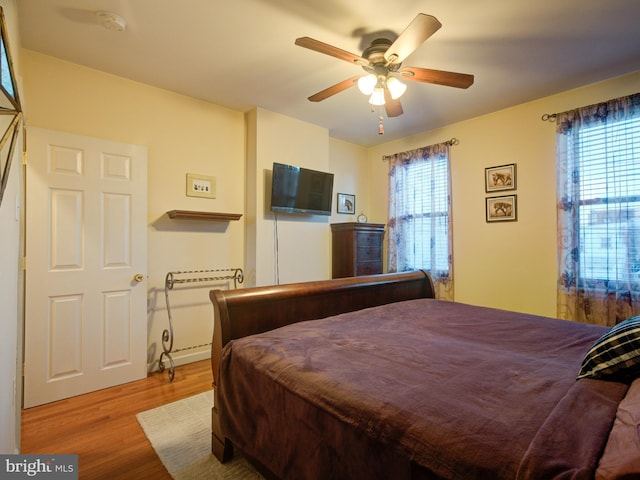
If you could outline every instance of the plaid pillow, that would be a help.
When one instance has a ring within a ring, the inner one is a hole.
[[[616,325],[598,339],[587,353],[583,361],[577,378],[593,378],[609,380],[629,380],[640,373],[640,315],[630,318]]]

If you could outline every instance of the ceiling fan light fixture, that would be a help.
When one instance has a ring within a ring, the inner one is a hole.
[[[391,98],[395,100],[401,97],[405,92],[407,88],[406,84],[402,82],[395,77],[389,77],[386,81],[386,85],[391,95]]]
[[[380,38],[374,38],[368,47],[363,50],[361,55],[357,55],[309,37],[300,37],[295,40],[296,45],[360,66],[365,72],[351,77],[311,95],[308,100],[314,102],[324,100],[357,84],[360,91],[369,97],[372,112],[383,109],[374,107],[384,106],[387,117],[397,117],[404,112],[399,98],[406,92],[407,87],[401,80],[408,78],[414,82],[430,83],[459,88],[467,88],[473,84],[475,76],[464,74],[418,67],[402,66],[403,61],[442,26],[436,18],[430,15],[419,13],[403,31],[392,40],[386,35]],[[379,134],[383,134],[383,127],[381,122]]]
[[[359,78],[358,81],[358,87],[361,92],[365,95],[370,95],[372,94],[377,83],[377,77],[373,74],[369,74]]]
[[[373,91],[369,100],[369,103],[376,106],[380,106],[385,104],[384,91],[384,89],[380,87],[376,87]]]

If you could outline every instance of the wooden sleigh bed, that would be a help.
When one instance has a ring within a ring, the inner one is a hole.
[[[214,403],[212,410],[212,451],[222,463],[230,459],[236,447],[268,478],[335,479],[479,479],[640,478],[640,382],[627,377],[620,379],[576,378],[589,350],[608,328],[434,299],[432,279],[425,272],[417,271],[227,291],[211,290],[215,321],[212,348]]]

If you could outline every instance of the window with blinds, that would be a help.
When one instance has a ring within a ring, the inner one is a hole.
[[[405,180],[402,190],[401,203],[398,207],[402,214],[398,217],[402,219],[405,242],[405,269],[424,269],[437,276],[448,276],[449,262],[448,216],[449,174],[447,157],[441,157],[422,162],[416,162],[407,166]]]
[[[579,159],[578,169],[573,174],[578,176],[579,196],[578,212],[579,218],[579,254],[580,282],[588,282],[596,280],[620,283],[636,282],[640,281],[640,116],[624,120],[582,127],[572,148]]]

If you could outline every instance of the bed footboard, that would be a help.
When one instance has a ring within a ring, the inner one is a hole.
[[[210,295],[214,310],[214,327],[211,358],[213,376],[214,404],[212,411],[212,453],[223,463],[233,456],[233,447],[220,431],[219,415],[224,414],[215,407],[216,388],[219,372],[219,362],[222,348],[231,340],[267,331],[301,321],[318,319],[375,306],[419,298],[435,298],[434,287],[428,272],[420,271],[345,278],[234,290],[211,290]]]

